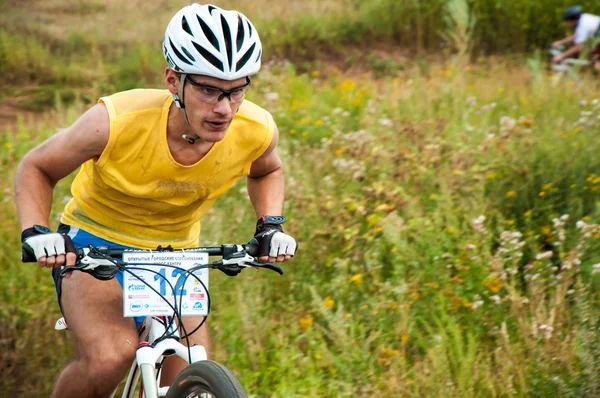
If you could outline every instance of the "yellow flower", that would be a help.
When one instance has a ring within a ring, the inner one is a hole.
[[[503,285],[502,281],[499,277],[495,275],[491,275],[482,282],[483,285],[489,290],[493,293],[497,293],[502,289]]]
[[[587,222],[588,220],[589,222],[590,218],[589,216],[586,216],[582,217],[582,220]]]
[[[362,282],[362,277],[363,275],[359,273],[354,275],[350,278],[349,283],[354,283],[358,284]]]
[[[315,125],[319,126],[323,124],[323,121],[319,119],[319,121],[318,119],[315,123]]]
[[[333,307],[335,303],[333,299],[329,296],[327,296],[324,300],[324,304],[325,308],[329,309],[333,308]]]
[[[492,172],[488,172],[490,173],[487,173],[486,178],[489,180],[495,179],[497,176],[497,174]]]
[[[395,253],[399,250],[395,247],[394,247],[390,250],[392,253]]]
[[[296,130],[295,129],[291,129],[290,132],[291,135],[295,135],[296,134]]]
[[[11,149],[13,146],[12,142],[6,142],[4,145],[5,148],[7,149]]]
[[[445,231],[450,234],[454,234],[458,232],[459,231],[455,228],[451,226],[449,226],[445,228]]]
[[[542,191],[538,193],[539,198],[540,197],[544,197],[546,196],[546,192]]]
[[[318,77],[319,75],[319,71],[314,70],[314,71],[311,72],[311,76],[314,77]]]
[[[403,343],[407,343],[409,340],[409,336],[407,335],[402,335],[401,338],[401,342]]]
[[[426,283],[423,285],[432,289],[437,289],[439,288],[439,284],[434,282],[429,282],[431,283]]]
[[[515,222],[515,221],[511,219],[512,220],[507,220],[505,221],[508,226],[512,226]]]
[[[305,333],[313,324],[313,319],[311,315],[309,314],[307,314],[299,320],[299,325],[302,332]]]
[[[525,217],[530,217],[532,212],[530,211],[532,210],[527,210],[524,214]]]
[[[302,134],[302,137],[304,137],[308,136],[308,133],[305,131],[306,132],[302,132],[301,136]]]
[[[508,198],[512,198],[516,197],[516,192],[514,191],[509,191],[506,193],[506,197]]]
[[[368,306],[366,305],[362,305],[360,308],[364,310],[368,308]]]
[[[338,148],[335,152],[335,154],[339,156],[340,155],[344,153],[346,149],[346,147],[342,147]]]

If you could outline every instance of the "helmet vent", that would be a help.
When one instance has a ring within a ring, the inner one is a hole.
[[[229,69],[230,71],[232,67],[233,49],[231,37],[231,32],[228,24],[225,18],[221,14],[221,21],[223,32],[223,36],[225,41],[226,49],[228,60]]]
[[[220,51],[220,47],[219,42],[216,36],[215,35],[205,22],[197,15],[197,18],[204,34],[207,39],[213,46],[218,51]]]
[[[182,29],[186,32],[192,36],[194,36],[193,35],[190,28],[187,20],[185,16],[182,19]]]
[[[244,26],[241,17],[238,13],[238,28],[236,40],[237,49],[238,53],[241,49],[244,41]]]
[[[192,64],[184,55],[180,53],[171,40],[169,38],[169,41],[170,45],[174,52],[177,57],[178,58],[182,61],[190,65],[192,65]]]
[[[250,48],[236,64],[236,70],[240,70],[248,61],[252,55],[253,52],[256,46],[256,43],[254,43]]]
[[[258,55],[255,61],[256,62],[258,62],[259,61],[262,54],[262,49],[260,49],[258,53]]]
[[[212,5],[208,5],[208,10],[211,15],[212,15],[213,10],[217,9],[216,8],[216,7]]]
[[[248,37],[252,37],[253,32],[252,27],[249,22],[250,21],[246,21],[248,27],[249,33]]]
[[[192,62],[195,62],[196,61],[192,54],[184,47],[182,47],[182,50],[188,58],[190,58]]]
[[[198,52],[208,61],[215,67],[221,71],[224,72],[224,67],[222,62],[208,51],[204,48],[195,42],[193,40],[192,43]]]

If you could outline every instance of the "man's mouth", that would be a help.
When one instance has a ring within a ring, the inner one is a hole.
[[[212,129],[217,130],[222,130],[228,127],[229,121],[209,121],[207,120],[206,122]]]

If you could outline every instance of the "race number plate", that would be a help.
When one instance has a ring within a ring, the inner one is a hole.
[[[155,271],[137,270],[131,270],[137,277],[127,272],[124,273],[123,293],[124,299],[124,316],[128,317],[154,315],[173,315],[173,311],[166,302],[174,306],[176,297],[181,315],[207,315],[207,293],[201,283],[191,276],[183,283],[184,276],[179,279],[184,271],[166,265],[176,266],[183,269],[188,269],[208,262],[208,253],[189,253],[177,252],[156,252],[152,253],[128,252],[123,252],[123,260],[132,265],[136,263],[155,263],[164,265],[141,265],[137,267]],[[208,268],[193,272],[204,284],[208,289]],[[169,282],[173,286],[176,294],[174,295]],[[153,291],[148,285],[152,286],[160,295]],[[144,279],[143,283],[139,278]]]

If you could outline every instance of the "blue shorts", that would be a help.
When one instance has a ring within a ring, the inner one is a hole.
[[[76,248],[86,248],[91,244],[95,246],[108,246],[109,248],[124,249],[130,249],[131,247],[121,245],[105,240],[78,228],[72,227],[61,223],[57,232],[66,234],[70,236]],[[52,274],[60,306],[61,286],[60,269],[52,269]],[[144,316],[133,317],[137,328],[142,324],[146,317]],[[122,287],[123,285],[123,271],[117,271],[116,278]]]

